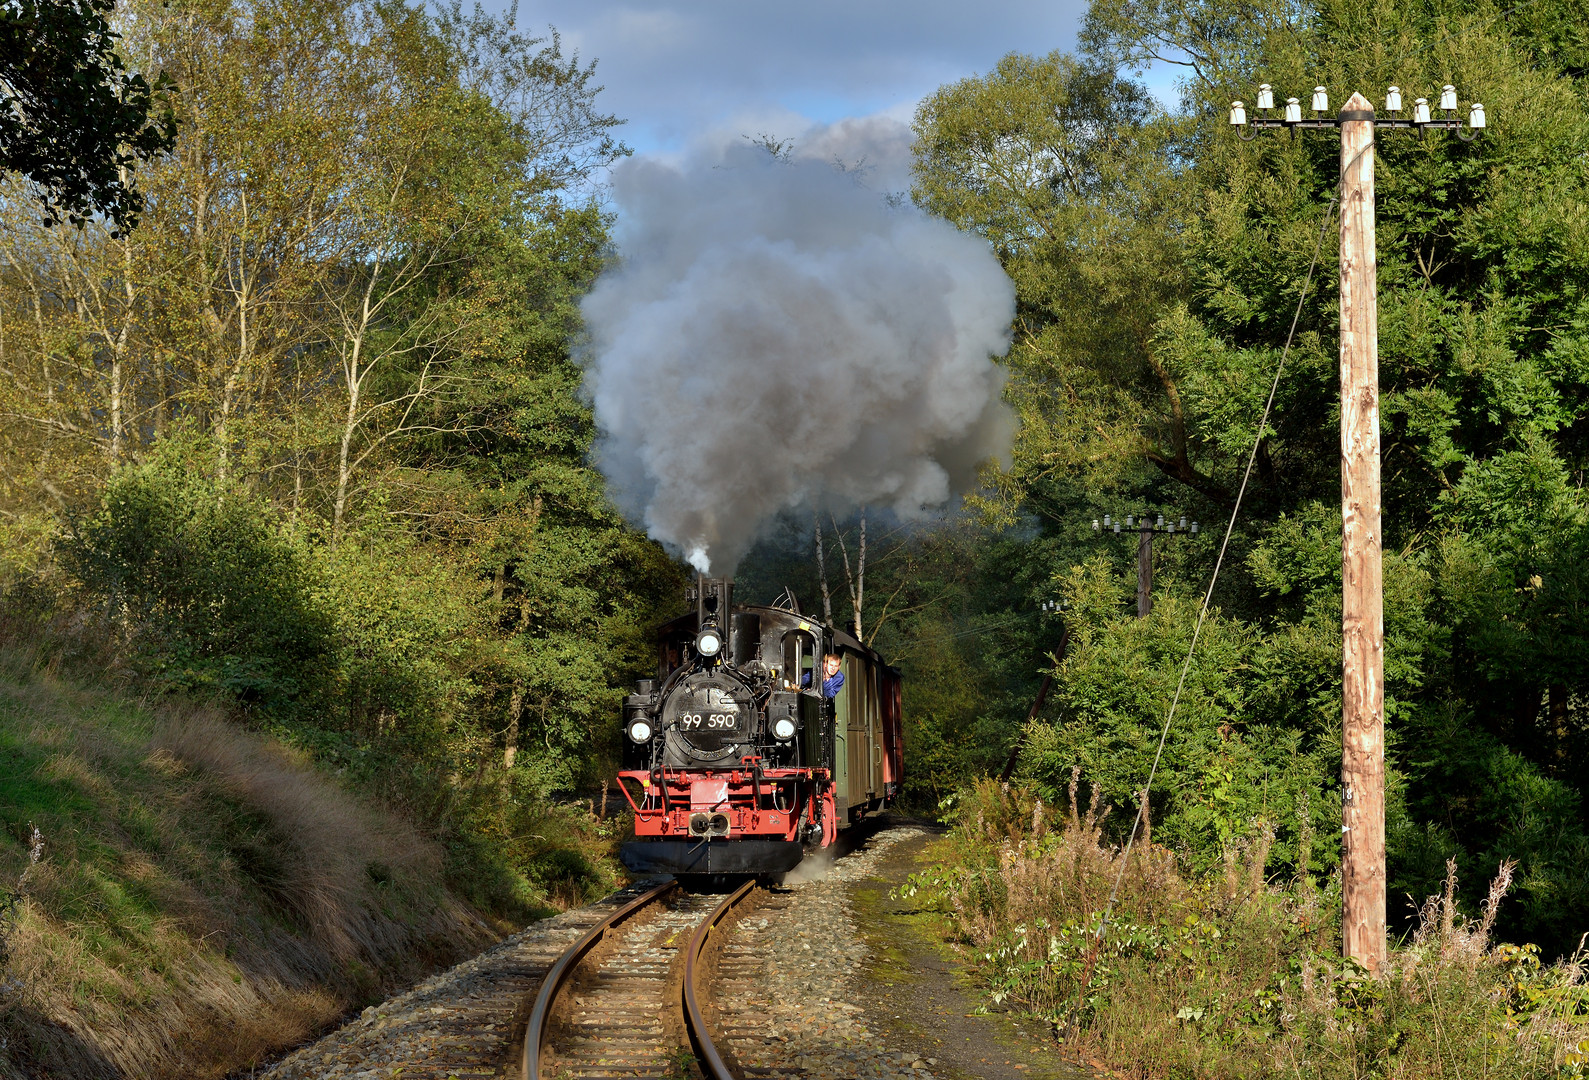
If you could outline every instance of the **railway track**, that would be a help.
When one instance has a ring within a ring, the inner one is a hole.
[[[756,918],[740,922],[732,939],[720,945],[715,968],[716,1003],[713,1012],[714,1028],[725,1052],[732,1057],[743,1080],[774,1076],[796,1078],[806,1075],[806,1069],[764,1065],[769,1045],[783,1040],[769,1016],[762,977],[766,966],[765,950],[778,947],[779,916],[795,902],[790,895],[772,895],[757,906]],[[794,946],[786,940],[781,942],[787,949]]]
[[[539,991],[526,1028],[521,1075],[524,1080],[604,1080],[698,1076],[706,1080],[737,1080],[709,1032],[701,986],[707,969],[701,957],[728,914],[754,892],[754,882],[747,882],[725,897],[691,894],[669,881],[637,896],[590,929],[552,965]]]
[[[936,1060],[907,1052],[864,1005],[870,992],[858,980],[868,953],[846,898],[848,883],[873,872],[883,851],[911,831],[889,840],[887,832],[869,852],[845,855],[819,879],[768,890],[746,889],[731,897],[691,895],[673,884],[633,886],[535,925],[361,1013],[358,1018],[285,1056],[262,1075],[270,1080],[364,1080],[376,1076],[423,1080],[492,1080],[524,1076],[594,1080],[619,1077],[664,1080],[777,1077],[812,1080],[931,1080]],[[731,909],[733,933],[723,933]]]

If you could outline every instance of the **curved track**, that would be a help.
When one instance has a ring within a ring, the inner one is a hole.
[[[521,1075],[524,1080],[597,1080],[612,1077],[677,1077],[683,1063],[676,1048],[681,1034],[688,1039],[699,1075],[709,1080],[736,1080],[711,1038],[702,1008],[702,956],[713,933],[730,911],[754,891],[754,882],[747,882],[713,906],[712,897],[687,894],[670,880],[642,894],[598,923],[556,961],[548,972],[535,1001],[526,1030]],[[682,950],[682,977],[677,973]]]
[[[697,988],[701,957],[713,931],[734,907],[754,891],[755,881],[747,881],[722,901],[707,919],[703,921],[694,934],[686,953],[683,990],[685,1025],[695,1054],[704,1076],[712,1080],[735,1080],[709,1034]]]

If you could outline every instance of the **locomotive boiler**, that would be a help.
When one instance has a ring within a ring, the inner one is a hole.
[[[840,830],[883,807],[899,793],[903,780],[900,673],[859,640],[802,614],[792,596],[786,606],[734,606],[732,580],[701,576],[687,593],[695,611],[663,625],[658,632],[659,677],[639,680],[623,706],[623,764],[616,780],[635,813],[635,839],[622,847],[621,859],[633,873],[758,874],[786,872],[799,863],[808,849],[833,844]],[[833,698],[823,697],[823,656],[838,655],[844,683]]]

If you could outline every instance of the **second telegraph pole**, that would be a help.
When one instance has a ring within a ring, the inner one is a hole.
[[[1361,94],[1354,94],[1341,112],[1340,281],[1340,337],[1343,602],[1343,693],[1342,822],[1343,952],[1377,974],[1386,956],[1386,894],[1384,788],[1382,559],[1374,183],[1374,109]]]
[[[1198,532],[1199,525],[1195,520],[1188,526],[1187,518],[1183,515],[1178,525],[1172,520],[1167,523],[1163,515],[1159,514],[1155,523],[1150,523],[1147,515],[1143,515],[1136,526],[1132,526],[1133,516],[1129,514],[1125,519],[1126,529],[1135,528],[1138,533],[1137,613],[1139,618],[1146,618],[1152,613],[1152,592],[1153,544],[1155,535],[1172,535]],[[1095,533],[1101,534],[1110,530],[1118,536],[1121,532],[1121,523],[1105,515],[1101,523],[1096,518],[1092,523]]]

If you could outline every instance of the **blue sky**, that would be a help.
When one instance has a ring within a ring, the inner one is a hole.
[[[1084,0],[912,0],[523,0],[518,9],[518,26],[531,33],[555,25],[567,46],[598,60],[604,107],[629,121],[622,136],[639,153],[667,157],[711,148],[745,135],[765,133],[796,140],[797,152],[819,157],[866,158],[874,170],[873,185],[883,190],[904,189],[909,120],[918,100],[945,82],[987,70],[1007,51],[1040,53],[1073,47]]]

